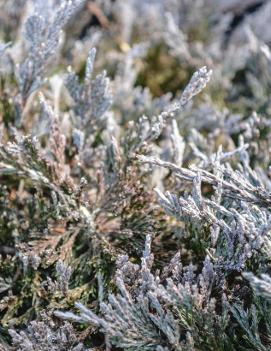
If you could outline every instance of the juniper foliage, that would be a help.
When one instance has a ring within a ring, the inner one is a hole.
[[[93,350],[220,351],[251,350],[266,351],[271,349],[271,278],[270,263],[271,241],[271,168],[270,158],[271,142],[270,103],[271,81],[271,56],[270,1],[204,0],[187,1],[163,0],[133,1],[89,0],[0,0],[0,350],[11,350]]]

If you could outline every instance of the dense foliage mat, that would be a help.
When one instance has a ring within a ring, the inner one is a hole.
[[[251,0],[96,0],[0,0],[0,351],[84,351],[88,350],[155,351],[198,351],[271,350],[271,50],[271,2]]]

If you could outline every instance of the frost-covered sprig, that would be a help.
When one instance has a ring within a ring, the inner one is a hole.
[[[249,144],[243,142],[242,136],[240,139],[240,146],[230,151],[223,151],[222,145],[219,146],[217,151],[213,152],[214,146],[212,142],[208,143],[208,140],[202,136],[199,132],[194,129],[192,129],[190,134],[190,138],[189,145],[192,149],[193,153],[197,158],[199,162],[195,162],[195,166],[201,169],[204,169],[209,171],[213,169],[217,164],[218,166],[222,163],[224,164],[234,158],[239,159],[243,159],[245,154],[246,154],[248,158],[248,154],[245,152],[249,148]],[[211,135],[208,139],[210,139]]]
[[[73,111],[74,109],[74,125],[76,129],[84,131],[85,138],[88,138],[89,134],[95,130],[104,120],[105,114],[112,104],[112,96],[110,90],[109,79],[106,75],[105,70],[94,78],[92,78],[94,62],[96,54],[96,49],[92,48],[89,52],[86,64],[85,75],[83,84],[79,84],[79,77],[71,70],[71,68],[66,80],[66,86],[74,102]]]
[[[155,189],[160,203],[168,214],[175,217],[186,225],[190,225],[193,229],[197,228],[198,235],[203,237],[206,230],[210,230],[210,243],[204,242],[208,251],[211,245],[214,247],[213,254],[217,261],[217,267],[222,267],[224,271],[231,270],[239,270],[244,269],[246,262],[257,253],[261,252],[264,257],[265,243],[269,241],[269,233],[271,222],[271,216],[269,212],[263,209],[259,209],[256,205],[244,203],[233,202],[229,204],[226,201],[227,207],[220,203],[220,199],[215,196],[210,200],[203,197],[201,193],[201,179],[199,174],[193,181],[192,195],[187,197],[183,196],[179,197],[169,192],[163,194],[159,189]],[[219,234],[215,235],[216,230],[220,230]]]
[[[90,351],[90,349],[85,348],[83,344],[79,341],[77,336],[71,324],[66,322],[59,326],[54,323],[51,319],[46,316],[43,316],[43,320],[39,321],[32,321],[25,331],[16,332],[15,330],[11,329],[9,331],[12,341],[13,346],[16,347],[17,351],[78,351]]]
[[[130,124],[132,131],[129,131],[129,137],[127,143],[133,143],[130,152],[134,154],[134,153],[139,151],[141,147],[159,138],[166,125],[171,121],[173,121],[179,112],[183,111],[188,102],[192,100],[192,98],[201,92],[206,86],[210,80],[212,74],[212,70],[209,70],[204,66],[194,73],[188,84],[184,90],[179,101],[171,105],[157,116],[148,117],[144,115],[140,117],[138,123],[136,124],[131,121]],[[175,123],[174,132],[175,139],[177,136],[176,129],[177,127]],[[132,138],[135,133],[134,140]],[[182,150],[178,151],[182,153]],[[180,136],[179,141],[180,143]]]
[[[52,192],[52,196],[61,210],[68,214],[69,213],[75,220],[82,219],[91,226],[93,225],[93,220],[92,216],[86,207],[81,203],[78,209],[76,196],[75,198],[72,193],[77,189],[73,183],[64,183],[60,186],[58,175],[50,161],[43,156],[38,139],[36,137],[26,136],[18,136],[16,141],[7,143],[6,145],[0,144],[0,175],[12,175],[15,177],[20,177],[23,179],[29,180],[39,188],[44,188],[48,189]]]
[[[67,319],[79,322],[84,322],[99,327],[105,334],[108,346],[113,345],[129,350],[190,350],[191,344],[198,342],[193,336],[203,337],[204,332],[199,329],[201,323],[207,323],[209,328],[219,328],[223,332],[219,337],[224,337],[223,325],[216,318],[214,309],[215,303],[210,296],[215,277],[213,265],[208,257],[204,260],[202,272],[198,276],[194,274],[193,266],[181,267],[178,254],[173,258],[167,269],[164,270],[160,277],[152,274],[153,256],[151,252],[151,237],[147,236],[140,266],[130,263],[127,256],[120,256],[118,262],[118,269],[116,273],[116,282],[119,292],[118,294],[109,294],[107,303],[100,304],[101,316],[97,315],[80,303],[75,304],[81,314],[56,311],[55,315],[63,319]],[[214,320],[205,319],[212,309]]]
[[[207,68],[206,66],[203,66],[194,73],[191,78],[189,82],[182,93],[179,101],[178,101],[169,108],[168,111],[164,112],[164,116],[168,115],[167,117],[171,118],[175,116],[176,113],[183,110],[188,103],[206,87],[210,80],[212,75],[212,70]]]
[[[64,294],[62,295],[66,295],[68,291],[68,287],[69,283],[71,277],[72,269],[71,267],[67,265],[63,262],[59,260],[56,265],[56,271],[57,277],[58,289]]]
[[[183,92],[181,96],[180,103],[180,107],[183,108],[193,97],[201,92],[206,86],[210,80],[212,74],[212,70],[208,70],[206,66],[204,66],[194,73],[188,84]]]
[[[52,294],[56,294],[58,296],[66,297],[68,294],[69,288],[69,284],[72,272],[72,268],[60,260],[58,260],[55,267],[56,273],[56,279],[54,280],[47,276],[47,280],[43,282],[42,283],[41,285],[44,290],[48,291]]]
[[[84,0],[62,0],[56,9],[53,5],[49,10],[49,15],[45,10],[45,17],[41,6],[37,6],[36,13],[27,18],[23,30],[26,43],[27,43],[27,54],[25,59],[17,65],[16,76],[19,86],[20,95],[17,98],[17,105],[22,110],[26,103],[26,101],[30,94],[39,88],[45,78],[44,75],[50,61],[57,51],[59,43],[61,31],[71,17],[79,8],[83,3]],[[23,116],[18,115],[18,120]]]
[[[199,172],[201,175],[202,181],[213,186],[217,186],[221,183],[223,187],[225,195],[232,198],[237,198],[244,201],[249,202],[268,207],[271,205],[271,192],[264,187],[260,180],[254,172],[251,172],[248,176],[243,172],[239,171],[235,171],[228,165],[225,167],[221,167],[221,172],[224,176],[224,179],[220,179],[215,175],[203,169],[191,166],[190,169],[179,167],[170,162],[164,161],[155,157],[149,157],[142,155],[138,155],[138,160],[143,163],[154,165],[166,168],[173,172],[179,179],[189,182],[193,182],[193,180]]]

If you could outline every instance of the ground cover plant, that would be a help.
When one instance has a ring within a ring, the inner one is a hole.
[[[212,351],[271,350],[271,64],[271,2],[252,0],[114,0],[0,0],[0,351],[110,351]]]

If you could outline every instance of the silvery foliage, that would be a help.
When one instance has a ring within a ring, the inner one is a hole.
[[[186,104],[190,102],[193,97],[201,92],[206,86],[210,80],[210,78],[212,74],[212,70],[208,70],[206,66],[204,66],[194,73],[191,79],[182,94],[181,97],[180,101],[180,105],[176,105],[181,108],[183,108]]]
[[[63,294],[66,294],[68,290],[68,286],[72,271],[72,268],[68,266],[63,262],[62,261],[58,261],[56,265],[56,268],[57,278],[59,286],[59,290],[61,290]]]
[[[76,186],[67,172],[63,164],[64,162],[65,139],[61,133],[57,118],[44,98],[40,95],[40,100],[42,109],[43,119],[47,119],[49,126],[50,136],[49,140],[51,154],[49,158],[40,147],[40,142],[36,136],[16,134],[13,142],[9,142],[5,144],[0,143],[0,175],[16,175],[29,180],[38,188],[45,188],[49,190],[51,194],[52,203],[57,207],[57,212],[60,218],[65,214],[76,221],[81,218],[86,225],[92,227],[92,218],[84,203],[80,203],[78,208],[78,197],[85,182],[84,178],[81,179],[80,184]]]
[[[53,179],[54,175],[51,172],[50,165],[40,152],[38,139],[30,136],[25,136],[19,137],[19,135],[15,142],[10,142],[5,145],[0,144],[0,153],[1,157],[0,170],[1,175],[17,173],[15,174],[32,180],[35,184],[47,187],[52,191],[59,196],[60,201],[63,201],[63,204],[69,202],[68,196],[61,191]]]
[[[174,121],[180,113],[184,111],[187,106],[192,102],[193,97],[200,93],[206,86],[210,80],[212,74],[212,70],[208,70],[206,65],[195,72],[182,93],[180,97],[173,102],[157,115],[154,115],[150,117],[144,115],[139,118],[136,124],[133,120],[129,124],[130,130],[125,140],[126,144],[125,147],[131,144],[128,155],[132,157],[142,149],[140,148],[145,147],[159,138],[168,123],[172,123],[173,129],[175,124],[175,133],[171,139],[172,140],[177,137],[176,123]],[[179,152],[182,154],[183,152],[180,148]],[[176,155],[176,150],[172,152]],[[181,143],[181,139],[177,142]]]
[[[47,281],[43,282],[42,284],[44,288],[54,294],[59,293],[63,295],[61,296],[67,296],[68,291],[69,287],[69,283],[71,276],[72,272],[72,268],[59,259],[56,264],[56,280],[54,281],[49,277],[47,277]]]
[[[257,172],[252,170],[249,165],[248,146],[240,136],[240,147],[228,152],[219,152],[207,155],[199,150],[197,143],[202,143],[207,147],[206,141],[194,130],[191,141],[192,151],[199,160],[197,165],[190,168],[182,168],[185,145],[179,133],[175,117],[188,106],[194,96],[203,90],[210,79],[211,72],[204,67],[194,74],[178,100],[164,112],[150,119],[143,117],[139,119],[137,137],[138,142],[133,150],[139,150],[142,145],[156,140],[161,134],[167,123],[172,121],[172,143],[176,145],[173,153],[176,164],[151,156],[138,156],[139,162],[168,169],[175,175],[178,181],[191,183],[191,195],[178,196],[169,192],[165,193],[156,188],[159,201],[168,214],[187,224],[209,228],[211,234],[207,257],[203,264],[202,274],[196,276],[192,265],[183,269],[178,262],[179,256],[175,257],[169,266],[174,270],[173,277],[167,277],[173,272],[167,269],[160,276],[151,274],[153,257],[150,253],[150,236],[147,237],[145,249],[140,267],[129,263],[127,256],[119,258],[119,263],[116,275],[116,283],[120,293],[116,295],[108,294],[108,304],[101,302],[99,317],[80,303],[75,304],[80,311],[80,316],[70,312],[55,312],[58,317],[75,321],[89,323],[101,329],[105,333],[108,346],[112,344],[128,350],[143,350],[192,349],[195,338],[191,337],[192,332],[201,334],[191,327],[188,321],[180,317],[180,310],[187,308],[191,313],[200,308],[203,315],[209,308],[215,316],[215,301],[210,298],[213,284],[223,288],[225,272],[242,271],[246,266],[247,262],[259,252],[264,253],[269,240],[270,214],[267,209],[270,205],[270,190]],[[203,183],[211,185],[215,191],[211,199],[203,197],[201,189]],[[226,312],[222,317],[215,317],[211,325],[219,323],[223,333],[223,322],[229,318]],[[227,161],[235,157],[241,161],[238,169],[234,169]],[[253,130],[250,124],[246,130]]]
[[[101,72],[94,78],[92,78],[95,58],[97,49],[93,48],[89,51],[86,63],[85,76],[82,85],[79,81],[79,77],[69,67],[69,71],[65,84],[68,91],[73,101],[72,110],[73,131],[72,134],[73,142],[79,153],[79,157],[83,160],[85,164],[92,164],[93,154],[91,148],[91,144],[93,143],[96,133],[109,124],[108,121],[110,115],[109,110],[112,104],[112,95],[109,78],[106,75],[106,71]]]
[[[166,168],[173,172],[177,178],[189,182],[193,182],[199,172],[201,175],[201,180],[206,183],[216,187],[221,184],[223,188],[225,196],[234,199],[239,199],[249,203],[265,206],[270,206],[271,200],[271,196],[270,189],[265,187],[260,177],[246,163],[238,170],[233,170],[229,164],[219,166],[218,170],[222,173],[223,179],[221,179],[215,174],[207,170],[192,166],[190,169],[179,167],[172,163],[150,156],[139,155],[138,158],[140,162],[158,166]]]
[[[74,102],[73,110],[75,114],[74,121],[75,128],[84,130],[89,133],[95,130],[96,124],[103,119],[112,102],[112,98],[109,85],[109,78],[106,77],[106,72],[104,71],[92,79],[94,61],[96,54],[96,49],[92,48],[89,52],[86,63],[85,77],[82,86],[79,82],[79,78],[74,72],[70,71],[66,80],[66,86]]]
[[[167,168],[175,174],[178,180],[184,181],[192,184],[191,195],[178,196],[169,192],[164,193],[157,188],[156,192],[160,203],[167,213],[186,223],[190,223],[194,226],[198,225],[202,228],[208,226],[211,232],[210,243],[212,254],[218,265],[225,270],[241,270],[245,268],[246,261],[259,252],[265,253],[269,246],[271,219],[268,209],[270,205],[270,189],[267,189],[256,173],[252,171],[245,161],[239,171],[233,169],[229,164],[224,165],[220,163],[228,154],[217,155],[214,163],[202,163],[202,168],[196,167],[185,169],[153,157],[139,156],[140,162]],[[209,199],[203,197],[201,191],[202,183],[209,184],[214,187],[214,195]],[[238,152],[246,153],[243,148]]]
[[[146,136],[145,135],[144,141],[148,141],[153,139],[157,139],[161,133],[162,129],[165,125],[165,123],[173,119],[176,115],[178,113],[183,110],[186,106],[192,99],[195,96],[201,92],[206,86],[210,80],[212,74],[212,70],[208,70],[206,66],[204,66],[194,73],[191,78],[189,82],[182,93],[180,99],[176,103],[171,106],[165,111],[160,114],[156,119],[157,121],[153,122],[150,130]]]
[[[50,318],[44,316],[44,320],[31,322],[25,331],[16,332],[12,329],[8,330],[12,339],[12,343],[14,348],[18,351],[86,351],[90,351],[90,349],[86,349],[83,344],[78,341],[76,334],[71,324],[67,322],[59,326],[54,323]]]
[[[44,7],[44,2],[38,1],[34,4],[34,13],[27,18],[23,28],[23,32],[27,48],[27,54],[23,61],[18,64],[16,72],[16,76],[19,86],[20,95],[18,98],[19,104],[23,107],[31,93],[38,89],[44,80],[47,67],[56,53],[59,46],[61,31],[67,23],[71,16],[75,14],[79,7],[83,4],[83,0],[63,0],[58,3],[55,1],[49,1]]]
[[[151,272],[154,258],[151,252],[151,236],[147,235],[145,243],[145,247],[140,265],[129,262],[127,255],[121,256],[117,260],[116,283],[119,293],[108,295],[108,303],[102,302],[100,306],[100,316],[97,315],[80,303],[75,303],[80,312],[79,316],[70,312],[55,311],[55,315],[60,318],[82,323],[86,323],[96,326],[105,333],[109,349],[113,345],[128,350],[193,350],[193,339],[191,334],[197,334],[196,325],[193,326],[193,322],[186,319],[186,313],[196,313],[193,317],[197,320],[197,312],[204,320],[204,314],[208,311],[214,313],[213,320],[203,321],[219,328],[219,320],[216,320],[215,311],[215,300],[210,297],[212,286],[216,279],[213,265],[207,255],[203,265],[202,272],[198,276],[194,274],[193,266],[182,267],[179,252],[174,256],[168,266],[158,275]]]

